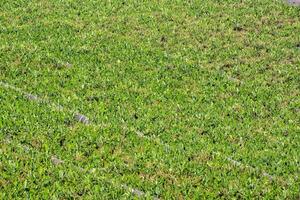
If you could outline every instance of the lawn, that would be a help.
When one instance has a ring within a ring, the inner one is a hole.
[[[254,0],[156,1],[44,0],[2,0],[0,7],[0,199],[218,199],[300,199],[300,7],[289,5],[280,0]]]

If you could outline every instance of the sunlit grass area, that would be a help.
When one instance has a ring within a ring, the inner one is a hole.
[[[213,0],[199,1],[138,1],[56,0],[10,1],[4,0],[0,6],[0,198],[7,199],[25,198],[34,199],[71,199],[278,199],[300,199],[300,173],[300,7],[292,6],[279,0],[240,1],[232,0],[217,1]]]

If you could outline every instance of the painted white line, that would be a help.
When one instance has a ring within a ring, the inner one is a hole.
[[[138,197],[142,197],[140,198],[145,197],[148,195],[146,193],[140,190],[133,188],[130,187],[126,185],[122,184],[121,187],[129,191],[133,194],[137,196]],[[152,197],[153,200],[158,200],[161,198],[156,197]]]
[[[79,113],[75,113],[74,117],[75,117],[76,120],[80,122],[85,124],[89,124],[90,122],[90,120],[85,116]]]
[[[290,5],[296,6],[300,6],[300,0],[286,0],[286,2]]]
[[[270,181],[273,181],[278,180],[278,177],[277,177],[259,169],[243,163],[235,160],[230,157],[225,157],[222,153],[215,151],[210,152],[228,161],[233,165],[238,167],[247,168],[253,171],[255,171],[259,173],[261,173],[261,175],[270,179]],[[166,147],[167,150],[171,149],[171,147],[170,145],[165,143],[158,138],[156,137],[151,137],[145,136],[142,132],[138,131],[136,133],[138,136],[155,142]],[[286,181],[283,182],[287,183]],[[288,184],[290,184],[289,182]]]
[[[116,183],[111,180],[106,180],[108,179],[102,178],[109,183],[117,187],[122,188],[127,191],[136,196],[141,198],[149,196],[150,195],[146,195],[148,194],[136,188],[133,188],[129,186],[126,184],[122,184]],[[52,155],[50,159],[53,165],[61,165],[67,162],[64,161],[66,160],[63,160],[56,157],[58,156]],[[82,172],[86,172],[90,174],[91,174],[95,173],[96,169],[94,168],[88,171],[81,167],[77,168]],[[151,198],[154,200],[159,200],[159,198],[154,196]]]
[[[34,95],[30,94],[26,94],[25,97],[30,100],[37,101],[38,101],[38,97]]]
[[[65,110],[73,113],[75,119],[80,122],[86,124],[90,124],[90,120],[85,116],[75,111],[71,111],[70,109],[65,109],[62,105],[56,104],[42,98],[40,98],[30,93],[28,93],[19,88],[16,87],[0,81],[0,85],[3,87],[14,90],[22,94],[29,99],[34,101],[46,103],[50,104],[51,106],[57,110],[61,110],[59,111]],[[261,173],[262,176],[267,177],[271,180],[273,181],[278,179],[276,176],[272,175],[252,166],[242,163],[231,158],[230,157],[226,157],[219,152],[212,152],[212,153],[221,157],[221,158],[226,160],[230,162],[235,166],[247,168]],[[170,145],[162,141],[160,138],[156,137],[150,137],[145,135],[141,132],[139,131],[135,131],[136,134],[140,137],[157,143],[166,147],[167,151],[168,150],[172,147]],[[125,125],[126,126],[122,126],[128,130],[130,129]]]
[[[249,165],[244,164],[229,157],[225,158],[234,165],[236,166],[248,168],[254,171],[260,172],[262,176],[269,178],[271,181],[276,179],[276,177],[265,172],[253,167]]]
[[[0,86],[2,86],[4,88],[13,90],[19,93],[29,100],[39,103],[47,104],[49,106],[53,109],[57,111],[66,111],[73,114],[73,116],[75,120],[84,124],[90,124],[90,122],[89,118],[82,114],[76,111],[70,109],[66,109],[66,108],[59,104],[54,103],[47,99],[39,97],[38,96],[31,93],[29,93],[21,89],[9,84],[0,81]]]
[[[64,161],[60,159],[53,155],[52,157],[51,155],[51,160],[52,164],[57,165],[63,164],[64,162]]]
[[[38,103],[46,103],[56,110],[63,111],[68,111],[74,113],[74,116],[76,120],[80,122],[85,124],[89,124],[90,122],[88,118],[84,115],[81,114],[77,112],[72,111],[63,107],[63,106],[59,104],[55,104],[44,98],[41,98],[37,96],[30,93],[26,92],[21,89],[16,87],[0,81],[0,86],[5,87],[3,88],[11,89],[18,92],[28,99],[34,101]],[[120,187],[139,197],[146,197],[147,195],[146,193],[138,189],[134,188],[131,187],[125,184],[122,184],[118,186]],[[65,161],[61,159],[57,158],[57,156],[53,155],[50,159],[53,165],[60,165],[65,163]],[[95,170],[91,170],[87,172],[90,173],[94,173]],[[156,197],[152,197],[152,199],[156,200],[160,200]],[[84,171],[84,169],[82,168],[78,168],[82,171]],[[111,181],[105,180],[113,184],[115,184]]]
[[[24,93],[21,89],[11,85],[3,82],[1,81],[0,80],[0,85],[4,88],[11,89],[18,92],[22,94],[25,94],[26,95],[26,93]]]

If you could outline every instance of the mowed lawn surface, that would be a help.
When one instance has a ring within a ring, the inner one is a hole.
[[[95,1],[55,0],[11,1],[3,0],[0,5],[0,197],[6,199],[24,198],[91,199],[133,199],[137,198],[184,199],[218,198],[231,199],[298,199],[300,191],[300,37],[300,8],[287,5],[280,0],[238,1],[234,0],[214,1]],[[90,119],[88,124],[78,122],[77,111]]]

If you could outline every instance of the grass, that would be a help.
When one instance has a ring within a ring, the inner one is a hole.
[[[227,0],[223,1],[109,1],[41,0],[25,1],[3,1],[0,6],[0,143],[0,198],[7,199],[23,198],[131,199],[139,198],[182,199],[220,198],[227,199],[298,199],[300,191],[299,169],[300,141],[300,12],[299,7],[290,6],[278,0],[242,1]],[[81,123],[78,113],[88,117],[88,123]]]

